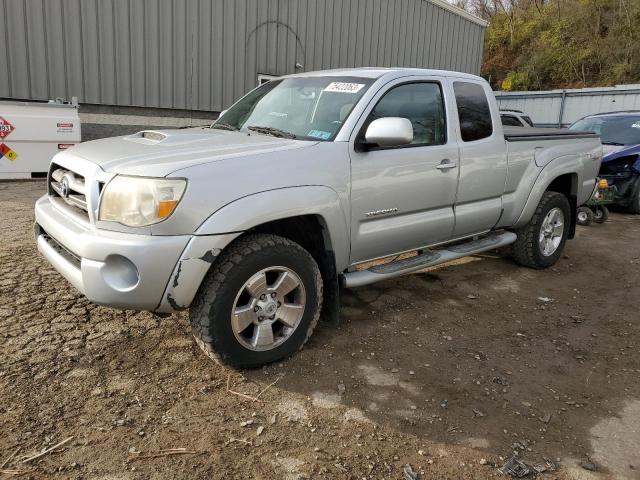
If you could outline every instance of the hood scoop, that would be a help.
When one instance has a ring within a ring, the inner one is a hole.
[[[157,142],[158,143],[166,139],[167,135],[161,132],[153,131],[143,131],[141,132],[140,133],[142,138]]]
[[[144,130],[131,135],[125,136],[124,140],[146,145],[152,145],[173,146],[190,144],[207,140],[210,136],[205,133],[196,133],[185,131],[170,131],[148,130]]]

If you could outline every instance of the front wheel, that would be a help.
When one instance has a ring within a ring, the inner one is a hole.
[[[310,254],[299,245],[287,239],[275,235],[255,234],[241,238],[225,250],[215,263],[202,284],[190,310],[190,317],[195,340],[206,354],[217,362],[238,368],[250,368],[273,362],[291,355],[300,349],[310,336],[318,320],[322,301],[322,282],[318,266]]]
[[[569,223],[571,212],[571,208],[566,196],[556,192],[546,191],[529,223],[516,231],[517,239],[512,248],[513,256],[517,263],[528,267],[540,269],[549,267],[555,264],[562,254],[569,232]]]

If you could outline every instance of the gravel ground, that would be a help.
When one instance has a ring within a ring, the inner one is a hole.
[[[90,304],[75,291],[38,255],[32,238],[33,202],[45,190],[42,182],[0,183],[0,343],[0,465],[17,449],[18,453],[0,468],[2,479],[24,471],[22,478],[153,479],[354,478],[401,479],[407,463],[425,479],[505,478],[494,468],[516,451],[529,466],[555,465],[557,470],[539,474],[540,479],[640,479],[640,305],[640,218],[616,213],[606,225],[579,228],[577,238],[569,243],[565,256],[552,270],[536,271],[518,267],[506,256],[492,253],[447,266],[345,293],[340,327],[320,326],[304,350],[287,361],[252,371],[234,372],[215,365],[200,352],[191,339],[187,313],[162,319],[145,312],[119,311]],[[71,437],[63,446],[27,463],[22,461]]]

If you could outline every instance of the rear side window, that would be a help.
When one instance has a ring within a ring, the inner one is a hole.
[[[521,122],[514,116],[510,115],[502,115],[501,117],[502,125],[507,126],[514,126],[521,127],[523,126]]]
[[[386,117],[398,117],[407,118],[412,124],[414,136],[411,144],[415,146],[437,145],[446,143],[446,129],[444,105],[440,84],[428,82],[418,82],[401,85],[393,88],[384,95],[373,109],[364,125],[363,132],[366,131],[366,127],[374,120]]]
[[[481,85],[467,82],[454,82],[453,86],[457,105],[462,140],[466,142],[482,139],[491,136],[493,129],[490,108],[484,90]]]

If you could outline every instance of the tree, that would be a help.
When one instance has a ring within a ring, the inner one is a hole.
[[[640,25],[640,0],[460,0],[459,6],[490,22],[486,32],[482,73],[497,88],[523,89],[542,89],[609,85],[640,82],[640,40],[637,25]]]

